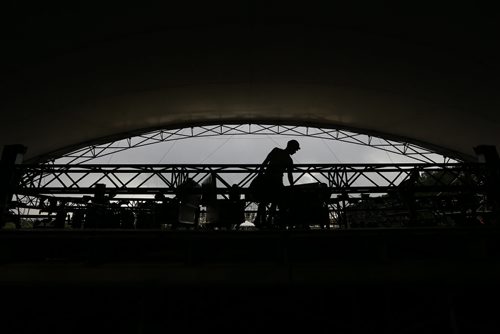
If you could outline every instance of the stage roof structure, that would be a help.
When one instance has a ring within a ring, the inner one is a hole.
[[[268,4],[246,3],[229,7],[217,7],[212,5],[157,8],[147,6],[98,8],[75,5],[67,7],[21,7],[14,4],[5,12],[9,17],[2,32],[0,145],[23,144],[29,148],[25,159],[34,161],[52,154],[62,154],[90,143],[99,143],[154,129],[218,123],[268,123],[336,127],[391,138],[398,138],[469,160],[474,160],[473,147],[479,145],[500,145],[500,122],[498,22],[493,11],[470,4],[462,8],[445,6],[419,10],[415,8],[396,12],[377,7],[368,7],[347,13],[343,8],[303,6],[272,7]]]

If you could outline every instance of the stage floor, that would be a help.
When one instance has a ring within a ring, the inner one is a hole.
[[[288,231],[188,231],[130,230],[58,230],[0,231],[0,285],[35,284],[111,284],[140,285],[146,281],[159,286],[182,285],[298,285],[365,284],[397,282],[482,282],[500,280],[500,229],[488,227],[471,228],[421,228]]]

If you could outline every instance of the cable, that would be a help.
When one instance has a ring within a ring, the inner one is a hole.
[[[281,146],[280,143],[279,143],[275,140],[269,135],[266,135],[267,138],[272,140],[276,145]]]
[[[112,153],[109,158],[107,164],[109,165],[115,153]]]
[[[385,152],[387,156],[391,162],[392,163],[394,164],[394,162],[387,151],[385,151]]]
[[[341,162],[337,155],[334,152],[327,144],[324,139],[321,139],[321,140],[323,143],[332,154],[339,163]]]
[[[200,162],[203,163],[214,154],[223,146],[231,139],[232,139],[233,135],[232,135],[220,145],[206,157]]]
[[[168,154],[173,148],[176,145],[177,141],[174,141],[170,148],[166,151],[162,158],[159,160],[157,164],[160,164]]]

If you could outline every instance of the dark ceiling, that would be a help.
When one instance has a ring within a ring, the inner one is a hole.
[[[221,5],[211,1],[170,3],[155,6],[140,1],[132,6],[102,2],[97,5],[74,1],[56,5],[41,2],[32,4],[16,1],[2,5],[0,73],[0,144],[15,142],[28,144],[33,156],[109,136],[150,127],[172,126],[200,119],[210,122],[274,117],[278,120],[308,121],[384,133],[471,154],[473,144],[500,143],[498,132],[500,99],[498,95],[500,70],[499,15],[494,6],[471,2],[466,4],[435,2],[429,7],[420,4],[397,6],[374,2],[370,4],[328,5],[307,1],[276,4],[266,1],[235,1]],[[77,119],[79,129],[64,129]],[[471,128],[474,136],[470,140],[463,135]],[[159,92],[154,99],[143,92]],[[190,91],[174,87],[193,86]],[[439,120],[429,128],[437,113]],[[352,89],[352,97],[342,89]],[[103,117],[98,123],[95,116]]]
[[[342,6],[327,5],[310,2],[272,4],[267,1],[237,1],[218,5],[208,1],[198,3],[185,1],[181,4],[153,5],[137,2],[132,6],[103,4],[91,5],[87,2],[70,1],[60,5],[51,5],[44,2],[33,3],[15,2],[4,6],[4,13],[2,33],[2,73],[12,72],[28,63],[36,63],[63,53],[73,52],[109,41],[152,32],[189,27],[218,26],[230,29],[234,26],[251,28],[260,25],[296,25],[324,30],[346,30],[389,37],[401,42],[435,47],[492,66],[498,65],[499,53],[498,39],[499,25],[499,13],[491,6],[485,6],[477,2],[457,3],[433,2],[432,6],[422,7],[416,2],[414,6],[396,7],[374,2],[370,4]]]

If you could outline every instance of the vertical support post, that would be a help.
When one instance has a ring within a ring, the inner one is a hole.
[[[15,165],[20,164],[23,162],[24,155],[28,149],[24,146],[19,144],[7,145],[4,146],[0,160],[0,229],[5,224],[9,207],[17,181],[15,170]]]
[[[484,163],[486,167],[485,171],[486,191],[487,201],[488,201],[494,216],[494,224],[498,224],[500,209],[500,159],[496,147],[493,145],[480,145],[473,148],[476,154],[480,163]]]
[[[346,210],[347,208],[347,202],[349,198],[349,196],[347,192],[343,191],[340,195],[338,195],[340,210],[341,215],[344,227],[344,228],[348,229],[352,226],[348,218]]]

